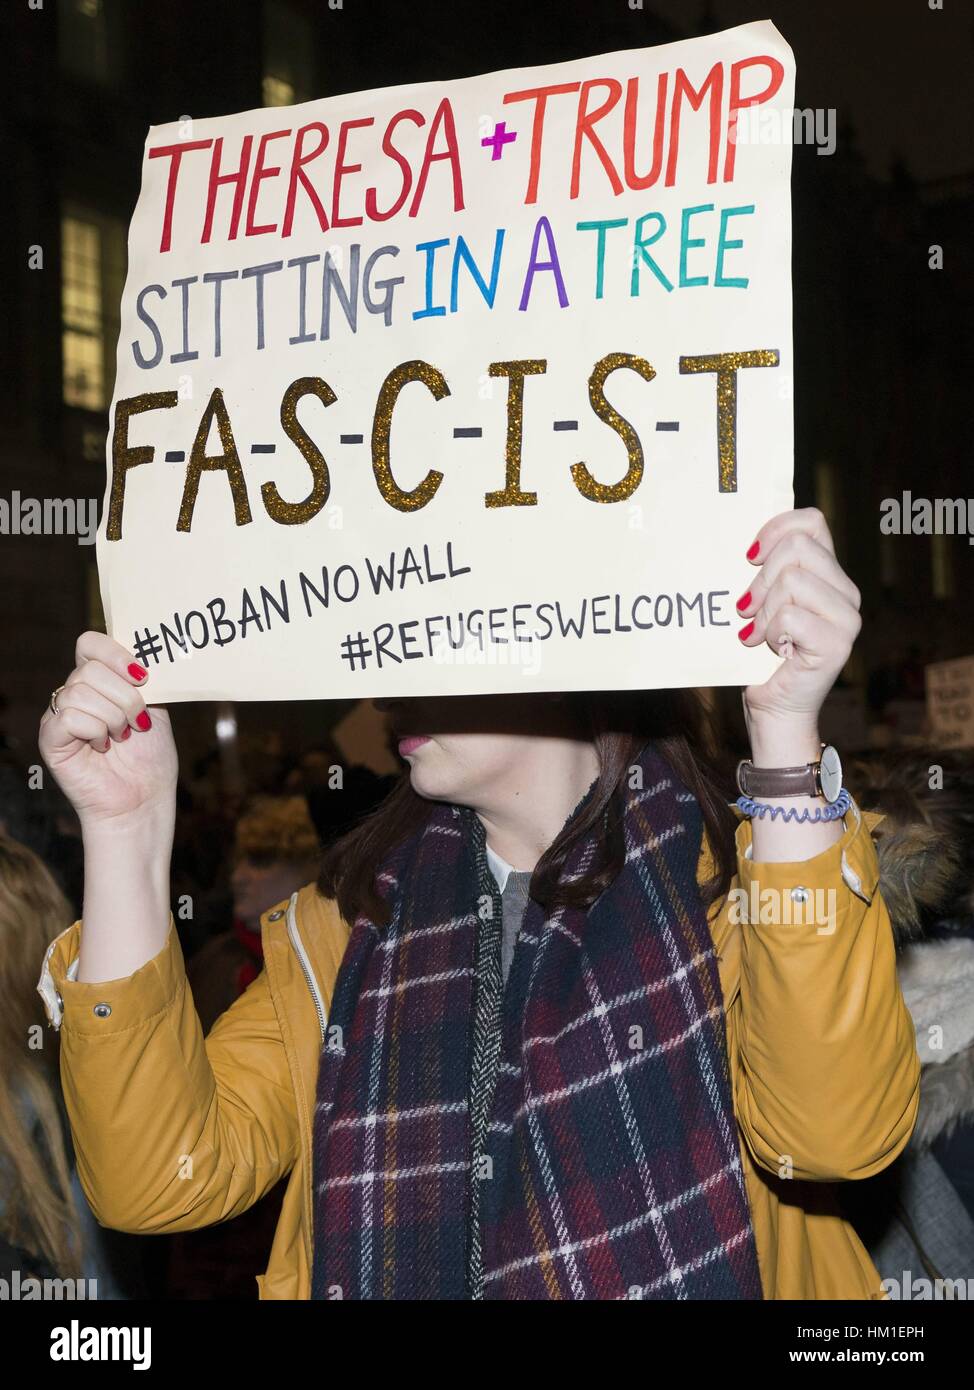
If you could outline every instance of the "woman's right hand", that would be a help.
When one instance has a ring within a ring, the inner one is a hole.
[[[168,714],[160,705],[147,712],[143,690],[149,681],[130,651],[102,632],[86,631],[77,639],[76,664],[57,697],[58,715],[48,706],[41,720],[38,744],[44,761],[77,813],[84,833],[112,827],[167,824],[174,818],[178,760]]]

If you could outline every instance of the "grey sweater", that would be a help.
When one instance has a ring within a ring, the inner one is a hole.
[[[502,929],[501,962],[503,979],[506,984],[510,969],[518,934],[528,903],[528,890],[532,875],[532,871],[516,871],[488,847],[487,852],[488,863],[501,891],[502,911]]]

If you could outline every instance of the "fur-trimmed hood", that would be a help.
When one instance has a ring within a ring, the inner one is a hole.
[[[934,939],[929,934],[930,924],[949,918],[971,889],[964,881],[964,855],[962,846],[939,827],[895,815],[886,817],[874,830],[880,869],[880,887],[889,912],[898,949],[898,970],[904,997],[916,1026],[918,1052],[923,1064],[920,1110],[910,1146],[923,1149],[964,1121],[974,1118],[974,935],[969,935],[971,923],[959,919],[955,935]]]
[[[948,1133],[964,1119],[974,1116],[974,938],[959,937],[952,939],[910,942],[901,950],[898,967],[901,987],[916,1028],[918,1052],[922,1063],[920,1109],[912,1141],[915,1147],[928,1147],[941,1133]]]

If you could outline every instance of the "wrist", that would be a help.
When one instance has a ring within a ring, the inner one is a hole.
[[[137,866],[153,885],[168,884],[174,829],[173,817],[161,811],[153,813],[141,813],[133,818],[117,817],[109,821],[82,824],[82,841],[86,866],[114,864],[116,868]]]
[[[818,761],[822,750],[817,721],[799,722],[777,720],[761,721],[752,718],[749,722],[749,738],[751,750],[751,761],[755,767],[764,768],[794,767]]]

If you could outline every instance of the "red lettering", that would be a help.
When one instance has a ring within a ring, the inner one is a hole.
[[[314,187],[304,170],[303,166],[318,157],[327,147],[329,136],[328,128],[322,122],[314,122],[298,130],[291,163],[284,221],[282,225],[282,236],[289,237],[292,231],[296,197],[296,188],[299,181],[312,203],[322,231],[328,230],[327,215]],[[308,154],[303,153],[304,137],[311,131],[318,131],[321,137],[318,146]]]
[[[582,85],[577,111],[570,196],[573,200],[579,196],[579,181],[582,142],[583,138],[589,141],[599,158],[608,176],[614,194],[618,196],[623,190],[623,185],[614,166],[604,146],[594,131],[594,126],[616,106],[623,88],[617,79],[591,79]],[[590,91],[598,86],[607,88],[609,95],[597,110],[589,113],[587,107]]]
[[[504,94],[504,104],[525,100],[532,100],[536,101],[533,126],[528,185],[524,202],[529,205],[537,200],[542,142],[543,128],[548,96],[577,92],[581,84],[576,82],[543,88],[530,89]]]
[[[738,111],[744,107],[759,104],[771,99],[780,88],[784,75],[784,68],[780,61],[768,55],[763,55],[733,63],[731,69],[727,142],[724,172],[724,182],[733,181],[736,156],[736,143],[734,137],[736,128]],[[770,69],[771,77],[764,91],[745,100],[741,99],[741,73],[746,69],[763,63]]]
[[[399,122],[408,119],[412,121],[419,127],[425,124],[425,118],[416,109],[407,109],[396,114],[388,124],[382,143],[382,152],[398,163],[402,172],[402,191],[397,199],[386,213],[379,212],[376,200],[376,188],[369,188],[366,192],[366,213],[370,220],[377,221],[387,220],[396,214],[406,201],[412,182],[412,172],[408,161],[392,144],[392,132]]]
[[[716,182],[720,134],[720,122],[723,81],[723,67],[721,63],[716,63],[697,92],[691,85],[683,68],[677,70],[674,86],[671,111],[670,148],[665,182],[666,186],[672,186],[675,181],[679,144],[681,99],[686,96],[693,110],[699,112],[709,87],[710,91],[710,145],[707,183]]]
[[[280,167],[264,168],[264,162],[266,147],[269,141],[291,135],[291,128],[279,131],[265,133],[260,137],[256,162],[249,195],[246,231],[247,236],[257,235],[277,231],[277,224],[255,225],[256,206],[261,182],[265,179],[277,176],[282,172]]]
[[[189,151],[207,149],[213,144],[212,139],[192,142],[182,142],[168,146],[157,147],[149,150],[148,155],[149,159],[170,157],[170,164],[159,252],[165,252],[171,249],[172,220],[177,180],[183,154]]]
[[[374,117],[350,120],[342,123],[339,136],[333,185],[332,212],[332,227],[360,225],[363,220],[360,215],[352,218],[342,218],[339,211],[339,204],[342,179],[346,173],[361,172],[362,164],[345,164],[344,160],[349,130],[374,125]]]
[[[659,76],[657,86],[657,105],[653,141],[653,162],[650,172],[644,176],[637,175],[635,168],[635,136],[639,78],[630,78],[628,82],[623,133],[625,177],[628,188],[639,190],[652,186],[658,179],[661,170],[668,73],[663,72]]]
[[[224,138],[218,137],[214,142],[208,186],[206,214],[201,242],[206,245],[210,240],[217,192],[220,185],[229,183],[234,185],[235,189],[228,240],[236,239],[245,190],[253,139],[252,135],[247,134],[242,143],[240,167],[235,171],[227,174],[218,174]]]
[[[417,215],[432,163],[446,159],[450,161],[453,176],[454,196],[454,211],[462,210],[464,206],[459,152],[452,109],[448,98],[444,98],[438,107],[429,131],[423,162],[414,198],[409,211],[409,216],[413,217]],[[446,137],[446,149],[436,153],[432,151],[441,125]]]

